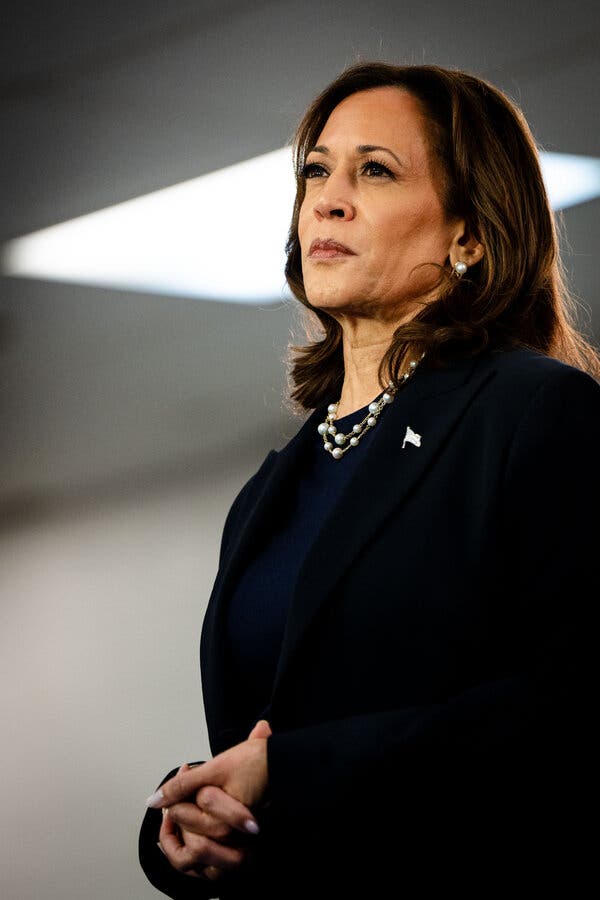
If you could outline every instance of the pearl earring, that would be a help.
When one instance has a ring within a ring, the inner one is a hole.
[[[467,271],[468,267],[464,261],[457,261],[453,267],[453,271],[457,278],[461,278]]]

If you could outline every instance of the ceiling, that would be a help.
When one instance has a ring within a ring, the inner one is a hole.
[[[283,146],[311,98],[346,65],[360,58],[461,67],[492,80],[521,104],[542,150],[599,156],[600,12],[596,2],[565,2],[419,2],[303,0],[299,2],[108,0],[11,4],[0,32],[0,125],[2,136],[0,242]],[[298,324],[291,305],[240,305],[4,277],[0,279],[0,502],[6,523],[49,511],[57,505],[159,485],[197,472],[210,473],[246,456],[258,458],[290,436],[296,425],[283,403],[286,346]],[[564,252],[572,288],[583,302],[594,337],[600,342],[600,281],[597,268],[599,199],[564,211]],[[230,216],[244,216],[252,240],[252,214],[241,195]]]

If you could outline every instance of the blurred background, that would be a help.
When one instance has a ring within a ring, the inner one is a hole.
[[[158,896],[137,865],[137,837],[146,799],[166,771],[179,763],[208,756],[199,674],[198,643],[202,618],[214,576],[223,521],[234,496],[272,447],[281,447],[301,423],[285,408],[285,349],[298,330],[294,303],[284,298],[249,303],[100,287],[3,274],[0,278],[0,696],[4,812],[0,828],[0,894],[4,900],[143,900]],[[0,243],[286,146],[306,105],[342,68],[358,59],[457,66],[492,80],[519,102],[543,150],[599,157],[600,11],[594,2],[448,2],[204,0],[81,0],[77,2],[5,3],[0,28],[0,125],[2,137]],[[571,288],[582,301],[589,330],[600,341],[599,199],[563,210],[563,247]],[[231,221],[260,251],[259,209],[241,193],[228,204]]]

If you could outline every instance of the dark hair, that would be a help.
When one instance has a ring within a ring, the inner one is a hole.
[[[600,377],[600,356],[576,325],[577,306],[563,281],[556,225],[544,185],[536,144],[522,112],[501,90],[473,75],[436,66],[398,66],[381,62],[358,62],[347,68],[315,98],[300,120],[292,145],[297,191],[286,248],[285,278],[294,296],[315,315],[322,334],[305,346],[291,346],[291,400],[307,411],[339,396],[344,376],[341,326],[330,315],[311,306],[304,289],[297,222],[306,187],[302,172],[304,161],[334,108],[348,95],[378,87],[395,86],[410,93],[420,102],[428,128],[427,136],[432,159],[442,171],[441,199],[448,217],[464,218],[468,230],[485,244],[484,256],[460,281],[443,268],[440,272],[438,296],[406,323],[397,328],[379,369],[381,385],[398,381],[400,369],[408,352],[426,352],[429,365],[445,365],[454,355],[475,355],[487,347],[529,347]]]

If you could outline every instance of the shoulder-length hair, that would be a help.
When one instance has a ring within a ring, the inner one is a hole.
[[[285,278],[294,296],[315,316],[320,336],[304,346],[290,346],[290,400],[307,411],[340,396],[344,373],[341,326],[330,315],[312,306],[304,289],[298,233],[299,211],[305,195],[304,162],[334,108],[350,94],[383,86],[395,86],[410,93],[420,103],[426,123],[429,150],[435,170],[441,172],[441,199],[448,218],[464,218],[469,232],[484,243],[484,257],[461,279],[452,276],[450,266],[440,268],[437,295],[408,322],[398,327],[378,371],[382,387],[399,381],[401,368],[408,353],[427,353],[428,365],[445,365],[452,357],[478,354],[487,347],[528,347],[582,369],[600,379],[600,356],[577,325],[577,305],[564,284],[555,219],[548,200],[534,138],[520,109],[499,89],[470,73],[433,66],[398,66],[381,62],[362,62],[349,66],[317,96],[301,118],[292,144],[297,193],[286,248]]]

